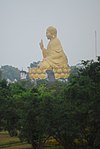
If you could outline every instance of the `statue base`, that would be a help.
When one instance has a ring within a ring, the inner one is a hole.
[[[53,82],[55,81],[55,76],[53,71],[51,70],[46,70],[47,78],[48,81]]]

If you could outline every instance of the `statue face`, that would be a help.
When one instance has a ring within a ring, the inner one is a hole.
[[[52,35],[48,29],[46,32],[46,35],[47,39],[51,39],[52,37]]]

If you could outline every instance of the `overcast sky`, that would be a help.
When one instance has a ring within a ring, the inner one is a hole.
[[[63,48],[68,58],[69,65],[75,65],[82,60],[95,59],[95,29],[97,33],[97,54],[100,55],[100,0],[0,0],[0,66],[7,65],[11,65],[20,69],[26,70],[30,63],[34,61],[42,60],[42,56],[41,51],[39,45],[41,38],[43,39],[45,47],[47,46],[48,42],[45,35],[47,27],[52,25],[56,27],[58,32],[58,38],[60,39]]]

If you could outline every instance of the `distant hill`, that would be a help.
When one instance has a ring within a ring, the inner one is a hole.
[[[20,70],[17,68],[7,65],[3,66],[1,66],[0,71],[1,71],[2,79],[8,79],[12,81],[17,80],[21,79],[20,78]]]

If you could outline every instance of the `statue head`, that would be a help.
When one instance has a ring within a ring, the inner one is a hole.
[[[49,27],[48,27],[46,31],[46,35],[48,39],[52,39],[56,37],[57,35],[57,31],[55,27],[51,26]]]

